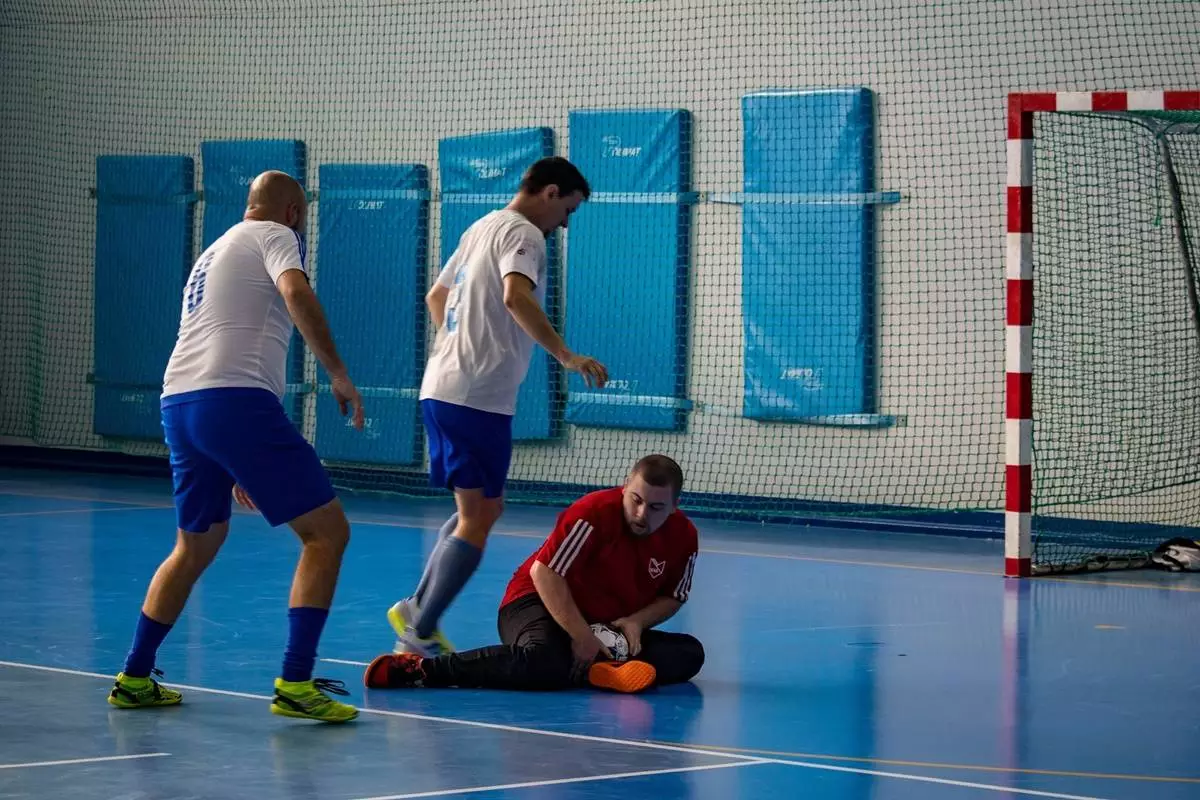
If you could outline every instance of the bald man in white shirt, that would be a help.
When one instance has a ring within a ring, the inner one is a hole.
[[[289,598],[289,638],[270,711],[279,715],[333,722],[352,721],[358,710],[329,697],[327,693],[348,694],[339,682],[312,678],[317,646],[333,597],[349,530],[348,519],[314,450],[291,422],[282,407],[288,346],[295,325],[331,379],[332,392],[343,413],[352,413],[353,426],[362,429],[364,414],[360,396],[336,350],[321,306],[309,284],[304,233],[307,208],[306,193],[297,181],[280,171],[261,173],[250,185],[244,219],[211,244],[196,261],[184,290],[178,338],[163,377],[162,420],[173,472],[178,531],[175,549],[159,567],[149,587],[128,657],[107,701],[120,709],[177,705],[182,695],[152,679],[157,649],[183,609],[193,586],[216,555],[228,534],[233,500],[260,511],[271,526],[289,524],[304,544]]]

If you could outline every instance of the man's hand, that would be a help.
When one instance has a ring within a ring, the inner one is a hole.
[[[583,681],[590,667],[597,659],[612,660],[612,654],[589,629],[586,636],[581,635],[578,639],[572,638],[572,651],[574,658],[574,662],[572,671],[575,681]]]
[[[642,623],[630,617],[623,617],[612,622],[611,627],[622,632],[627,641],[629,649],[629,658],[635,658],[641,651],[641,637],[643,630]]]
[[[362,400],[357,389],[347,376],[341,376],[335,377],[331,376],[331,390],[334,398],[338,404],[340,412],[344,417],[352,408],[353,412],[352,420],[353,426],[358,430],[362,430],[365,423],[365,415]]]
[[[235,484],[233,491],[233,498],[239,505],[249,510],[256,510],[256,507],[250,497],[241,486]]]
[[[602,363],[592,357],[573,354],[569,354],[560,362],[564,368],[576,372],[582,376],[589,387],[603,388],[608,380],[608,372]]]

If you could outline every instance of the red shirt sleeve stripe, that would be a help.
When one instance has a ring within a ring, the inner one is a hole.
[[[695,561],[698,553],[693,552],[689,558],[680,580],[675,589],[674,594],[675,599],[681,602],[686,602],[689,596],[691,588]]]
[[[565,577],[570,567],[587,541],[593,530],[593,525],[581,519],[577,520],[549,563],[549,567],[558,574]]]

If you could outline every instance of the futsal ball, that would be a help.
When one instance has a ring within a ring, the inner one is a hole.
[[[629,657],[629,645],[623,633],[612,629],[605,625],[597,623],[591,625],[592,631],[600,641],[612,654],[614,661],[626,661]]]

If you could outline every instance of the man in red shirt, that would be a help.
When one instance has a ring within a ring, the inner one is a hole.
[[[425,687],[469,687],[538,690],[562,689],[586,684],[615,691],[636,692],[652,685],[685,682],[698,674],[705,656],[700,641],[689,635],[653,629],[676,613],[689,596],[699,540],[695,526],[677,507],[684,477],[678,463],[664,455],[649,455],[633,466],[624,486],[595,492],[581,498],[560,515],[552,535],[514,572],[499,609],[498,626],[502,644],[425,659],[413,653],[379,655],[366,669],[363,682],[368,688]],[[590,627],[599,622],[623,634],[628,643],[629,660],[617,662]]]

